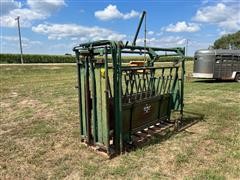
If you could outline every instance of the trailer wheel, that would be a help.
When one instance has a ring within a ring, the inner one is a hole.
[[[237,73],[235,77],[235,81],[240,83],[240,73]]]

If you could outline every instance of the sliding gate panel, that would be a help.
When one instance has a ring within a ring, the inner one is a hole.
[[[125,135],[133,133],[150,126],[153,125],[161,120],[170,120],[171,109],[176,108],[172,106],[173,100],[179,104],[180,100],[176,98],[180,97],[175,95],[181,90],[176,85],[178,80],[178,66],[174,67],[137,67],[133,68],[129,67],[122,67],[122,92],[123,128]],[[173,104],[177,107],[179,105]]]

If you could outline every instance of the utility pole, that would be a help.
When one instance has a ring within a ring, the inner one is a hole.
[[[147,16],[147,13],[145,13],[145,21],[144,34],[144,65],[145,67],[146,59],[146,47],[147,33],[147,18],[146,20]]]
[[[18,26],[18,28],[19,40],[20,46],[21,60],[22,65],[23,63],[23,57],[22,44],[21,36],[20,25],[20,21],[19,23],[20,16],[19,16],[14,20],[17,20]]]

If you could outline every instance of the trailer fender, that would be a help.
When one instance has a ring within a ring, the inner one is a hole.
[[[238,71],[233,71],[232,75],[232,79],[236,79],[235,78],[238,72],[239,74],[240,72]]]

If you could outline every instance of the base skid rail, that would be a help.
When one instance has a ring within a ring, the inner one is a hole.
[[[168,122],[160,121],[162,122],[157,122],[157,123],[148,127],[142,129],[131,134],[132,138],[131,141],[123,142],[124,147],[122,152],[120,153],[125,153],[133,151],[139,148],[143,147],[156,141],[159,137],[163,137],[170,132],[174,132],[177,128],[176,124],[172,122]],[[82,138],[82,143],[98,154],[99,154],[108,158],[112,158],[116,156],[118,154],[115,150],[114,146],[110,141],[110,145],[109,149],[105,149],[107,148],[103,144],[97,143],[94,145],[88,146],[90,145],[86,142],[85,138]]]

